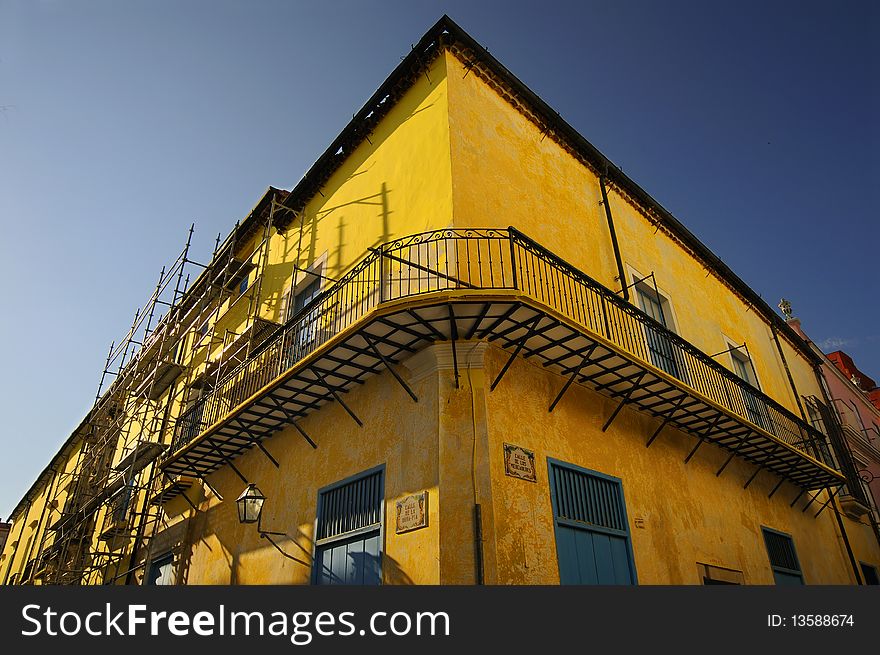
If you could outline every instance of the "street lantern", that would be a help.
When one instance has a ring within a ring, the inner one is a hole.
[[[259,520],[263,504],[266,498],[254,483],[249,484],[236,501],[239,519],[240,523],[255,523]]]

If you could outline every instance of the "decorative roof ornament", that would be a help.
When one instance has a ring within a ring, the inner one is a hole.
[[[783,297],[778,304],[779,308],[782,312],[786,320],[789,320],[793,318],[791,302]]]

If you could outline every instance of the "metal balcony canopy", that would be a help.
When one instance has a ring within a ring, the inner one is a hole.
[[[697,441],[686,462],[704,442],[715,444],[755,466],[809,490],[842,485],[843,477],[830,466],[822,448],[823,436],[796,416],[630,304],[513,228],[506,230],[443,230],[399,239],[369,253],[340,280],[323,292],[258,348],[249,359],[223,379],[211,393],[177,420],[172,455],[161,464],[166,472],[204,476],[232,462],[239,455],[291,424],[315,447],[297,421],[328,402],[337,402],[360,424],[357,414],[344,402],[345,394],[374,374],[394,367],[407,357],[433,342],[484,339],[565,376],[563,392],[575,382],[621,401],[606,427],[624,404],[639,409],[696,437]],[[500,382],[510,363],[497,376],[493,387]],[[415,397],[398,375],[394,377]]]

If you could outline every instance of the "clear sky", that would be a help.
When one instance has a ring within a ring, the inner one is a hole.
[[[292,187],[431,24],[447,13],[707,244],[774,307],[784,294],[814,340],[831,350],[843,347],[866,373],[880,380],[880,316],[875,275],[880,233],[878,135],[880,68],[877,2],[713,2],[653,1],[511,2],[305,2],[0,0],[0,277],[4,282],[0,334],[5,356],[0,369],[0,514],[4,519],[92,404],[109,343],[123,334],[155,283],[160,267],[180,252],[189,223],[196,222],[195,255],[206,260],[216,236],[244,217],[268,185]]]

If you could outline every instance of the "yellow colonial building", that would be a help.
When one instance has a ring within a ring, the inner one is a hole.
[[[270,188],[203,267],[189,260],[189,244],[163,274],[126,336],[111,347],[95,406],[15,509],[0,569],[5,584],[636,584],[861,584],[863,567],[880,567],[878,536],[854,508],[866,503],[847,447],[829,426],[837,420],[816,374],[821,361],[789,326],[689,231],[453,22],[444,17],[425,35],[292,191]]]

